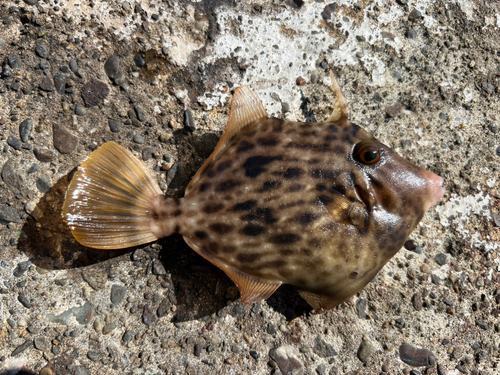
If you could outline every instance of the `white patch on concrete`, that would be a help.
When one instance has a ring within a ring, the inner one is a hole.
[[[490,188],[493,188],[494,187],[497,180],[495,178],[491,178],[486,181],[486,185]]]
[[[455,4],[458,4],[463,13],[464,12],[466,16],[468,20],[474,20],[474,1],[468,0],[452,0]]]

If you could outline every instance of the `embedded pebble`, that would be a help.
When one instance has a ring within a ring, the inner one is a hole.
[[[438,253],[434,258],[435,262],[439,265],[441,266],[445,265],[447,261],[447,257],[446,254],[442,253]]]
[[[127,330],[122,337],[122,341],[126,343],[131,341],[135,338],[136,334],[137,333],[133,330]]]
[[[35,53],[41,58],[46,59],[48,56],[49,52],[46,46],[42,44],[38,44],[35,49]]]
[[[358,349],[357,353],[358,357],[361,362],[366,363],[370,357],[374,354],[376,350],[371,341],[365,338],[364,337]]]
[[[299,358],[299,354],[296,348],[290,345],[282,346],[270,350],[269,355],[277,364],[283,375],[284,374],[303,375],[305,370],[302,362]]]
[[[50,344],[47,338],[38,336],[34,340],[34,345],[36,349],[43,351],[50,349]]]
[[[54,160],[55,154],[52,150],[46,149],[35,148],[34,150],[34,154],[36,159],[42,162],[50,162]]]
[[[366,310],[367,304],[367,300],[363,298],[361,298],[356,301],[356,305],[358,313],[358,317],[361,319],[366,319],[367,317]]]
[[[413,367],[433,366],[436,361],[434,354],[430,351],[426,349],[418,348],[406,343],[400,346],[399,351],[399,355],[401,360],[405,363]]]
[[[33,340],[29,339],[19,346],[11,353],[11,357],[14,357],[22,353],[26,350],[33,347]]]
[[[96,79],[91,79],[90,81],[83,85],[81,91],[81,95],[85,103],[86,107],[92,107],[97,106],[102,103],[103,100],[109,95],[110,91],[108,85],[103,82]]]
[[[134,108],[137,118],[140,122],[143,122],[147,120],[147,115],[146,111],[139,105],[136,105]]]
[[[66,86],[67,80],[66,76],[63,74],[58,74],[54,76],[54,85],[56,92],[57,92],[62,95],[63,94],[65,93]]]
[[[133,141],[138,144],[144,144],[145,142],[145,137],[140,134],[135,134],[133,137]]]
[[[52,78],[48,75],[41,81],[41,82],[39,86],[41,90],[49,92],[54,91],[55,89],[54,83]]]
[[[20,58],[17,55],[13,54],[9,54],[6,59],[7,62],[11,69],[19,69],[22,67],[22,63]]]
[[[63,125],[54,122],[53,127],[53,143],[55,148],[62,154],[68,154],[74,151],[78,144],[78,137],[74,135],[66,129]]]
[[[188,130],[192,132],[196,130],[196,126],[193,115],[192,111],[189,109],[187,109],[184,113],[184,127]]]
[[[113,133],[117,133],[121,131],[121,126],[120,122],[117,121],[113,119],[108,119],[108,124],[110,129]]]
[[[403,108],[401,104],[400,103],[396,103],[396,104],[386,109],[386,116],[389,118],[395,118],[402,114],[403,110]]]
[[[137,67],[144,67],[146,64],[146,62],[142,54],[137,54],[134,58],[133,60]]]
[[[142,318],[144,324],[149,325],[155,322],[157,318],[154,313],[151,309],[149,305],[146,304],[144,307]]]
[[[21,151],[22,147],[22,143],[21,142],[17,137],[13,136],[9,136],[7,140],[7,144],[17,151]]]
[[[21,221],[20,217],[16,210],[13,208],[9,206],[4,205],[0,205],[0,223],[6,225],[12,222],[17,223]]]
[[[337,353],[331,344],[326,343],[323,339],[318,336],[315,338],[313,350],[315,354],[323,358],[334,357],[332,356],[337,356]]]
[[[28,142],[31,136],[33,128],[33,121],[30,117],[22,122],[21,123],[19,127],[20,136],[23,143],[24,143]]]
[[[127,288],[124,287],[120,285],[114,284],[111,289],[111,293],[110,297],[113,304],[117,304],[121,302],[125,296],[127,292]]]
[[[120,61],[118,56],[114,55],[113,55],[108,58],[108,59],[104,65],[104,68],[106,73],[111,80],[114,80],[117,76],[119,72],[119,65]]]
[[[79,103],[77,103],[75,107],[75,114],[81,116],[85,115],[87,111],[86,110],[84,106]]]

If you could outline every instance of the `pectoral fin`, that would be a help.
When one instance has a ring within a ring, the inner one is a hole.
[[[330,75],[332,82],[332,89],[335,93],[335,100],[334,109],[332,113],[326,122],[336,122],[342,120],[347,120],[349,116],[347,107],[347,103],[344,97],[340,88],[337,83],[332,71],[330,71]]]
[[[236,269],[221,262],[205,252],[201,247],[196,244],[188,237],[184,235],[184,240],[190,247],[207,260],[225,272],[228,277],[235,283],[239,290],[241,295],[241,301],[244,303],[256,303],[271,296],[282,283],[259,279],[248,275]]]
[[[299,295],[312,307],[318,312],[323,312],[321,311],[332,309],[344,301],[333,297],[323,296],[325,295],[319,295],[311,292],[305,291],[299,291]]]

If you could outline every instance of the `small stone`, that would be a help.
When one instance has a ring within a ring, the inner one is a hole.
[[[318,375],[327,375],[327,368],[325,363],[323,363],[318,366],[317,366],[316,370],[315,370]]]
[[[387,117],[392,118],[398,117],[402,113],[403,109],[402,105],[400,103],[396,103],[396,104],[386,109],[386,113]]]
[[[149,306],[149,305],[146,304],[144,307],[142,318],[144,324],[149,325],[155,322],[157,318],[156,317],[154,313]]]
[[[296,84],[300,86],[302,86],[306,84],[306,80],[302,77],[299,76],[296,80]]]
[[[332,17],[332,15],[335,15],[337,8],[337,3],[334,2],[325,6],[321,14],[321,15],[324,20],[330,20]],[[300,2],[303,4],[304,2],[301,0]]]
[[[291,375],[304,375],[304,365],[300,360],[298,356],[299,353],[295,347],[288,345],[282,346],[270,350],[269,355],[277,364],[280,369],[282,374]]]
[[[12,222],[17,223],[18,223],[22,220],[16,210],[9,206],[4,205],[0,205],[0,223],[6,225]]]
[[[274,335],[277,331],[276,326],[274,324],[270,323],[267,328],[267,333],[271,335]]]
[[[145,122],[147,119],[147,114],[146,112],[141,106],[137,105],[134,108],[137,118],[140,122]]]
[[[166,273],[166,271],[161,261],[155,259],[153,262],[153,273],[156,275],[165,275]]]
[[[447,258],[446,254],[442,253],[435,255],[434,259],[438,265],[442,266],[446,264],[447,260]]]
[[[494,134],[496,134],[498,132],[498,128],[497,124],[493,123],[491,123],[488,125],[488,129]]]
[[[121,130],[121,126],[120,122],[117,121],[113,119],[108,119],[108,123],[110,130],[114,133],[120,132]]]
[[[47,176],[42,176],[36,181],[36,185],[39,191],[43,194],[44,194],[49,191],[52,185],[52,183],[49,177]]]
[[[140,134],[136,134],[135,136],[134,134],[133,140],[135,143],[140,144],[144,144],[145,142],[145,137]]]
[[[488,325],[482,321],[481,320],[477,320],[476,323],[478,326],[480,328],[484,330],[488,330]]]
[[[69,62],[69,66],[71,71],[76,74],[78,72],[78,68],[77,61],[73,58],[71,58]]]
[[[366,319],[367,317],[366,310],[367,304],[367,300],[363,298],[361,298],[356,301],[356,305],[358,312],[358,317],[361,319]]]
[[[399,355],[401,360],[405,363],[413,367],[426,367],[433,366],[436,361],[434,354],[430,351],[426,349],[421,349],[405,343],[400,346],[399,351]]]
[[[418,20],[423,18],[423,16],[421,12],[414,8],[410,13],[409,12],[408,19],[409,21],[413,21]]]
[[[365,338],[364,338],[360,345],[358,349],[357,355],[361,362],[366,363],[371,356],[375,353],[375,348],[371,342]]]
[[[499,145],[496,149],[495,154],[496,152],[496,155],[500,157],[500,147]]]
[[[45,76],[45,77],[42,81],[39,86],[41,90],[49,92],[56,90],[54,85],[53,80],[50,76]]]
[[[315,343],[313,349],[314,353],[319,356],[323,358],[326,358],[330,357],[337,356],[337,353],[331,344],[326,343],[325,341],[318,336],[315,339]]]
[[[146,64],[146,62],[142,54],[139,54],[134,57],[134,62],[136,65],[136,66],[140,68],[145,66]]]
[[[19,127],[20,136],[23,143],[24,143],[28,142],[32,133],[33,127],[33,121],[30,117],[22,122],[21,123]]]
[[[404,245],[405,249],[410,250],[414,250],[416,246],[415,242],[413,241],[415,240],[409,239],[404,243]]]
[[[492,217],[494,223],[496,227],[500,227],[500,214],[497,212],[493,212]]]
[[[18,296],[18,301],[26,308],[30,308],[32,307],[30,302],[26,295],[23,293],[19,293]]]
[[[54,83],[55,89],[58,93],[62,95],[65,93],[67,80],[66,76],[63,74],[56,74],[58,75],[54,76]]]
[[[110,94],[110,90],[107,84],[95,79],[93,79],[88,82],[84,84],[81,90],[81,94],[86,106],[91,107],[97,106]]]
[[[416,311],[421,311],[422,309],[423,304],[422,299],[422,295],[419,293],[415,293],[412,298],[412,302],[413,306]]]
[[[22,63],[20,58],[17,55],[13,54],[9,54],[6,59],[8,65],[13,69],[19,69],[22,67]]]
[[[124,287],[116,284],[112,286],[111,291],[111,301],[113,304],[117,304],[121,302],[123,299],[127,291],[128,290]]]
[[[122,337],[122,341],[126,343],[132,341],[136,335],[136,332],[133,330],[127,330]]]
[[[138,128],[142,127],[142,125],[140,121],[138,119],[134,118],[131,121],[133,126]]]
[[[53,143],[55,148],[62,154],[68,154],[72,152],[76,149],[78,142],[78,137],[70,133],[63,125],[54,122],[53,127]]]
[[[43,351],[50,349],[50,344],[46,337],[36,337],[34,340],[34,345],[36,349]]]
[[[96,351],[88,351],[87,356],[91,361],[95,362],[99,360],[100,358],[100,353]]]
[[[25,261],[23,262],[19,262],[15,269],[14,268],[13,275],[15,277],[20,277],[24,275],[32,263],[29,261]],[[1,214],[1,205],[0,207],[0,216]],[[1,215],[0,218],[1,220]]]
[[[31,340],[26,340],[26,341],[15,349],[11,354],[12,357],[14,357],[22,353],[26,350],[33,347],[33,341]]]
[[[21,151],[22,147],[22,143],[21,142],[17,137],[13,136],[9,136],[7,140],[7,144],[17,151]]]
[[[192,111],[189,109],[187,109],[184,114],[184,127],[188,130],[192,132],[196,130],[196,125],[194,120]]]
[[[40,374],[41,375],[53,375],[53,373],[52,369],[48,367],[45,367],[41,369]]]
[[[406,31],[406,37],[409,39],[416,40],[418,36],[418,31],[415,29],[411,28]]]
[[[105,335],[107,335],[113,332],[118,326],[116,321],[114,319],[113,321],[106,323],[103,328],[102,333]]]
[[[111,55],[108,59],[104,65],[104,68],[106,73],[111,80],[114,80],[117,76],[119,72],[119,57],[115,55]]]
[[[34,154],[36,159],[42,162],[50,162],[54,160],[55,155],[53,151],[48,149],[43,149],[35,148],[34,150]]]
[[[85,115],[86,114],[86,110],[84,106],[79,103],[77,103],[75,107],[75,114],[81,116]]]
[[[47,59],[49,52],[46,46],[42,44],[36,45],[35,52],[40,58]]]

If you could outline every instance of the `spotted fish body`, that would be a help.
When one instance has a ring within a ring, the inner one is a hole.
[[[133,171],[140,176],[124,178],[143,192],[127,192],[128,208],[106,210],[105,203],[118,207],[108,197],[95,197],[100,185],[96,181],[103,173],[88,171],[104,157],[112,157],[114,152],[129,152],[114,144],[105,144],[102,157],[90,157],[83,165],[70,186],[63,214],[80,242],[95,247],[106,248],[127,247],[177,233],[181,233],[189,246],[224,271],[239,286],[243,302],[256,302],[268,297],[283,283],[295,285],[307,301],[318,310],[334,307],[362,289],[400,248],[431,205],[437,202],[444,193],[441,178],[403,159],[364,130],[348,120],[344,98],[334,80],[337,99],[334,112],[327,122],[304,123],[268,118],[258,98],[246,87],[235,93],[229,123],[216,149],[192,180],[183,199],[177,200],[163,198],[142,164],[135,159]],[[130,241],[124,239],[120,245],[112,240],[120,231],[121,225]],[[93,198],[105,212],[96,214]],[[109,177],[123,179],[124,169]],[[129,189],[122,183],[118,192]],[[106,229],[106,221],[114,222]]]

